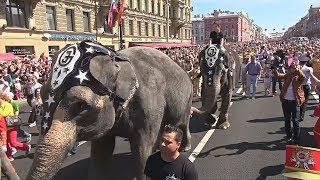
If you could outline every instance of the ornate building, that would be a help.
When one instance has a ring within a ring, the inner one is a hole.
[[[320,38],[320,4],[316,5],[311,5],[309,9],[308,14],[302,18],[293,26],[289,28],[288,29],[285,33],[283,38],[286,39],[288,39],[292,37],[305,37],[314,38],[312,37]]]
[[[115,49],[119,49],[120,40],[118,24],[110,28],[106,24],[107,15],[109,10],[110,2],[103,0],[2,0],[0,3],[0,53],[7,52],[12,52],[17,55],[34,55],[38,56],[43,53],[52,55],[56,51],[69,44],[89,39],[98,41],[104,45]],[[123,18],[123,37],[125,46],[128,47],[131,42],[138,42],[142,43],[149,42],[186,42],[190,43],[191,29],[191,0],[126,0],[125,12]]]
[[[255,24],[254,24],[253,20],[249,17],[247,13],[243,12],[232,12],[228,11],[214,10],[214,12],[210,14],[206,15],[205,14],[202,18],[204,23],[204,43],[208,43],[209,41],[209,37],[210,33],[212,30],[212,24],[215,23],[219,24],[227,42],[244,42],[254,40],[261,40],[263,36],[262,32],[262,28]],[[193,36],[196,36],[195,31],[194,32]],[[196,18],[197,21],[199,21],[199,18]],[[195,20],[194,23],[198,23]]]

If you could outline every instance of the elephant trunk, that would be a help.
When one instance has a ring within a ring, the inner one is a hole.
[[[219,94],[220,90],[220,77],[214,77],[213,80],[213,85],[211,86],[205,83],[203,87],[202,100],[202,106],[201,110],[207,113],[213,114],[216,112],[217,108],[217,98]],[[206,78],[204,78],[206,83],[206,81],[207,76]]]
[[[71,148],[75,141],[76,137],[76,125],[74,121],[67,121],[66,111],[59,106],[56,110],[54,114],[53,121],[51,127],[48,132],[44,136],[40,137],[38,143],[33,163],[27,177],[28,180],[31,179],[43,180],[52,179],[58,171],[62,164],[64,159],[65,159],[66,155]]]

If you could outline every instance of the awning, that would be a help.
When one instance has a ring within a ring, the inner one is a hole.
[[[0,61],[11,61],[20,59],[21,58],[17,56],[12,53],[0,53]]]
[[[160,49],[165,48],[171,48],[188,47],[192,47],[196,45],[189,43],[167,43],[151,42],[130,42],[129,45],[129,47],[138,46],[142,46],[156,48]]]

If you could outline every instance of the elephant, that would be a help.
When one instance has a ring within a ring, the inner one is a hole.
[[[228,120],[228,111],[230,106],[233,90],[235,87],[234,79],[235,80],[233,72],[235,68],[235,61],[233,55],[230,54],[229,48],[222,50],[220,46],[215,44],[206,46],[203,50],[201,50],[198,57],[200,64],[200,69],[203,80],[201,94],[201,99],[202,105],[201,110],[196,109],[195,112],[199,114],[203,115],[206,120],[206,125],[213,126],[216,122],[216,127],[223,129],[227,129],[231,126]],[[218,108],[217,104],[217,100],[219,93],[221,96],[221,104],[220,113],[218,119],[214,114]]]
[[[106,168],[108,161],[112,156],[115,145],[115,136],[127,138],[130,143],[131,152],[134,160],[134,170],[137,180],[145,179],[144,172],[145,163],[149,155],[159,147],[161,134],[165,125],[169,124],[177,126],[183,130],[183,138],[180,151],[187,151],[191,149],[191,137],[189,129],[190,112],[193,92],[192,84],[186,72],[165,54],[158,50],[146,47],[132,47],[118,51],[114,51],[105,47],[101,43],[90,41],[83,41],[64,48],[53,58],[52,69],[48,81],[41,87],[41,95],[43,104],[40,115],[42,116],[40,136],[32,165],[28,173],[27,179],[52,179],[59,169],[68,152],[72,147],[75,141],[91,141],[90,163],[88,173],[88,179],[105,179]]]

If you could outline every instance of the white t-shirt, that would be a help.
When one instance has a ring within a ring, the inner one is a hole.
[[[284,97],[284,99],[289,100],[296,100],[295,97],[293,90],[292,80],[291,83],[290,83],[288,88]]]
[[[301,84],[306,85],[311,85],[311,76],[313,73],[313,68],[311,67],[307,67],[309,66],[304,65],[301,69],[305,76],[306,77],[303,83]]]

